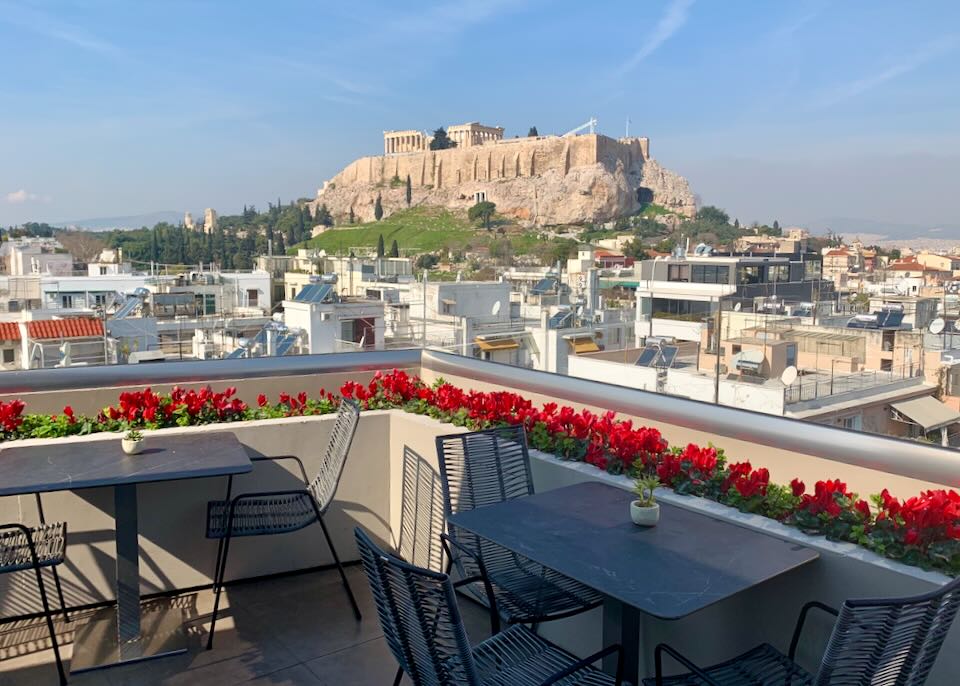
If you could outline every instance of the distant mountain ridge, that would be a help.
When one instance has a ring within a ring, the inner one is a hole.
[[[167,211],[157,211],[136,215],[87,219],[58,222],[51,222],[52,225],[88,230],[112,230],[117,229],[121,230],[138,229],[144,226],[151,227],[160,222],[165,222],[175,225],[179,224],[183,218],[183,212]],[[202,218],[202,212],[199,216]]]
[[[910,224],[886,222],[868,219],[844,217],[826,217],[809,222],[808,227],[812,232],[819,234],[825,233],[828,229],[851,240],[858,234],[862,234],[881,237],[888,240],[929,239],[960,240],[960,224],[943,224],[934,226],[921,224]]]

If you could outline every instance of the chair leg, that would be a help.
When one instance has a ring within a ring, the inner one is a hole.
[[[215,597],[207,645],[207,650],[211,650],[213,645],[215,627],[221,594],[224,583],[225,571],[231,537],[228,533],[222,541],[222,557],[218,549],[217,569],[215,571],[214,585]]]
[[[64,597],[61,583],[56,564],[51,567],[54,580],[55,586],[57,592],[61,610],[62,611],[65,623],[70,621],[70,619]]]
[[[317,517],[320,524],[328,546],[331,552],[337,567],[357,621],[361,621],[362,617],[359,608],[340,560],[326,526],[322,515]]]
[[[392,686],[398,686],[401,682],[404,675],[403,667],[398,667],[398,669]]]
[[[61,657],[52,616],[43,581],[41,567],[35,564],[33,569],[35,570],[45,617],[54,653],[61,686],[67,685],[67,680]]]

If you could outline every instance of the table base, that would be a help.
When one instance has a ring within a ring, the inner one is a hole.
[[[187,643],[183,610],[176,608],[163,609],[142,614],[140,638],[120,644],[118,637],[118,617],[116,608],[112,607],[96,612],[86,625],[77,630],[74,642],[73,655],[71,662],[71,673],[75,673],[147,660],[187,652]]]

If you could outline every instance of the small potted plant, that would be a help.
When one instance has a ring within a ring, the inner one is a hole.
[[[659,522],[660,506],[655,500],[654,491],[661,484],[656,474],[651,476],[641,476],[635,480],[635,492],[638,498],[631,502],[630,508],[631,518],[635,525],[649,527],[655,525]]]
[[[130,428],[122,438],[121,443],[123,452],[129,455],[135,455],[141,452],[143,448],[143,433],[136,429]]]

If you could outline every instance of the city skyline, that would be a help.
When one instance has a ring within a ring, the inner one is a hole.
[[[6,163],[0,171],[0,224],[213,208],[230,214],[245,204],[314,196],[317,187],[356,157],[379,153],[381,129],[431,128],[472,120],[506,127],[506,136],[524,135],[530,126],[559,135],[596,116],[605,135],[622,136],[629,117],[631,134],[650,136],[653,156],[687,178],[704,203],[721,206],[745,224],[753,220],[812,225],[833,218],[960,229],[948,197],[958,180],[960,97],[952,86],[960,61],[960,34],[950,31],[960,13],[951,3],[931,3],[922,14],[893,3],[802,3],[786,8],[673,0],[611,7],[605,12],[573,4],[534,2],[433,3],[405,13],[373,2],[318,10],[305,3],[269,8],[239,3],[226,15],[215,6],[172,2],[162,9],[114,4],[0,5],[0,38],[19,62],[0,88],[10,106],[0,114],[0,150]]]

